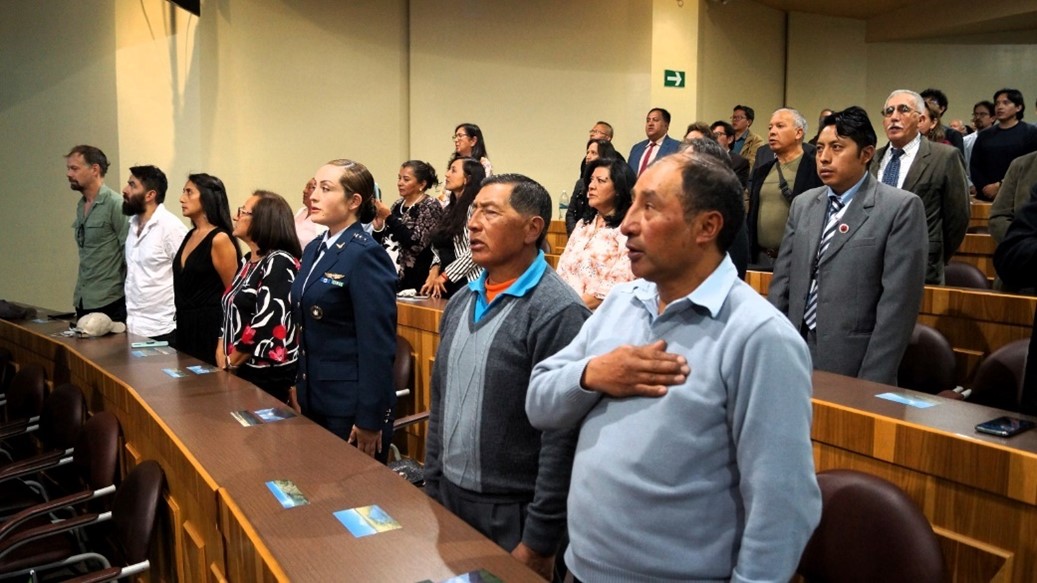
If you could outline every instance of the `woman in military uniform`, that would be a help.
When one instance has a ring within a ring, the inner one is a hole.
[[[349,160],[333,160],[318,169],[315,175],[316,187],[312,195],[311,220],[328,228],[327,233],[311,242],[304,251],[300,270],[292,289],[292,299],[301,337],[297,398],[302,414],[357,446],[362,452],[385,462],[391,437],[395,394],[392,383],[392,372],[396,342],[396,270],[385,249],[368,235],[361,226],[375,217],[373,176],[363,164]]]

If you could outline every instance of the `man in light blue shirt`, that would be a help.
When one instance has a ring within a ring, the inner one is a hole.
[[[810,361],[806,345],[787,319],[740,279],[726,252],[744,219],[740,183],[724,162],[699,154],[680,153],[659,161],[643,173],[635,188],[634,203],[622,225],[636,281],[615,287],[570,345],[534,368],[525,405],[531,422],[540,429],[580,428],[568,499],[570,544],[565,561],[577,581],[686,580],[788,581],[820,517],[820,495],[815,478],[810,439],[811,407]]]

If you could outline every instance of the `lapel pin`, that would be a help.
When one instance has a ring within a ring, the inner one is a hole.
[[[849,226],[845,223],[843,223],[839,225],[838,229],[841,234],[846,234],[849,230]]]
[[[342,249],[345,243],[344,242],[340,242],[336,244],[336,248],[338,249]]]

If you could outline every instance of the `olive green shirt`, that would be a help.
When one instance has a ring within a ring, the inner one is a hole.
[[[789,214],[790,202],[782,195],[779,184],[779,177],[777,168],[780,162],[776,162],[761,185],[759,215],[757,226],[757,240],[760,248],[777,250],[781,244]],[[793,189],[799,165],[804,156],[800,156],[786,164],[781,164],[781,171],[784,176],[790,191]]]
[[[128,218],[122,214],[121,203],[123,198],[103,183],[88,214],[84,216],[85,196],[78,201],[75,221],[72,225],[74,238],[79,251],[78,277],[74,293],[74,306],[86,309],[93,309],[105,306],[124,296],[124,284],[126,273],[124,250],[129,227]]]

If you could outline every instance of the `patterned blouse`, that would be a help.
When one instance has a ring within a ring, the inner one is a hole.
[[[444,208],[432,197],[424,196],[420,201],[406,208],[402,198],[394,202],[382,230],[373,232],[374,238],[384,247],[397,265],[398,280],[410,282],[409,287],[414,287],[412,282],[419,281],[418,289],[427,277],[432,256],[430,248],[430,240],[432,233],[439,224]],[[415,270],[422,273],[410,273]]]
[[[245,365],[257,368],[263,368],[293,364],[298,360],[299,342],[297,328],[293,320],[291,305],[289,298],[292,285],[300,266],[299,261],[286,251],[272,251],[255,264],[250,261],[251,254],[246,255],[242,262],[242,266],[222,298],[223,314],[222,336],[225,350],[228,355],[235,351],[251,354]]]
[[[606,226],[600,215],[589,221],[579,221],[569,238],[565,248],[558,261],[557,274],[580,295],[590,295],[603,300],[614,285],[634,280],[626,250],[627,237],[620,233],[620,229]]]

